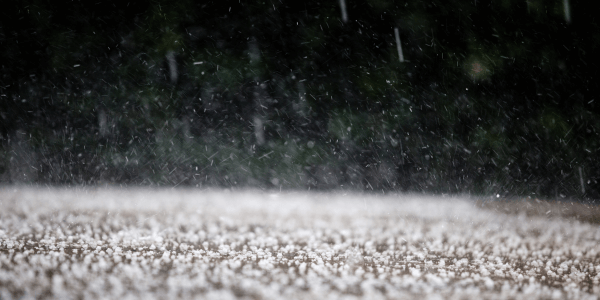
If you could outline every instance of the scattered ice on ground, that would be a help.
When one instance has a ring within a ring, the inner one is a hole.
[[[260,299],[355,299],[412,299],[418,297],[433,299],[453,298],[462,299],[596,299],[600,292],[600,230],[598,226],[573,220],[506,215],[476,208],[473,201],[467,199],[398,195],[241,192],[174,189],[57,189],[4,187],[0,192],[0,299],[21,298],[103,298],[170,299],[200,297],[215,299],[255,298]]]

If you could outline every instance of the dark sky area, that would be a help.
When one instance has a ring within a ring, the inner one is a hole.
[[[590,199],[600,198],[598,151],[598,58],[600,30],[591,2],[570,0],[488,1],[268,1],[5,1],[0,6],[0,181],[4,183],[28,183],[62,185],[115,185],[282,188],[287,189],[344,189],[378,191],[400,190],[421,192]]]

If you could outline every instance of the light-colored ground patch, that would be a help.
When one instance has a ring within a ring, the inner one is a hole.
[[[468,199],[397,195],[382,195],[208,191],[177,189],[60,189],[3,187],[0,191],[0,299],[58,298],[63,299],[175,299],[179,298],[238,299],[507,299],[597,299],[600,292],[600,226],[574,219],[522,213],[504,214],[491,209],[481,209],[476,201]]]
[[[535,216],[542,216],[550,219],[554,218],[573,219],[588,223],[592,223],[600,225],[600,205],[595,204],[569,200],[559,201],[548,201],[540,200],[535,198],[527,197],[528,198],[515,199],[493,200],[482,198],[475,200],[477,207],[493,210],[497,212],[509,214],[514,214],[518,215],[523,214],[528,217]]]

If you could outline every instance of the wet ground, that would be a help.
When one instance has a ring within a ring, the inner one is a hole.
[[[483,299],[597,299],[600,294],[600,229],[595,212],[598,207],[582,204],[550,203],[534,199],[501,202],[467,198],[433,197],[418,195],[374,195],[351,193],[273,193],[257,191],[205,191],[188,189],[63,189],[4,187],[0,189],[0,299],[153,299],[204,298],[215,299]]]

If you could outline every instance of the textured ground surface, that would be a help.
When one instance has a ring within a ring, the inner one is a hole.
[[[208,191],[172,189],[155,190],[4,188],[0,189],[0,299],[58,298],[63,299],[174,299],[178,298],[241,299],[413,299],[597,299],[600,294],[600,228],[598,224],[547,212],[533,214],[524,207],[521,211],[509,205],[509,214],[501,212],[505,207],[485,205],[472,199],[440,198],[403,195],[320,194]]]

